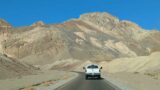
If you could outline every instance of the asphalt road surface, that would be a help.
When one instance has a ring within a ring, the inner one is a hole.
[[[79,76],[75,79],[68,83],[62,86],[55,90],[121,90],[119,89],[113,85],[109,82],[102,78],[103,79],[91,79],[85,80],[85,74],[83,73],[79,73]]]

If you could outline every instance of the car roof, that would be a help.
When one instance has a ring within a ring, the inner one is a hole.
[[[92,65],[99,66],[98,64],[89,64],[85,67],[87,67]]]

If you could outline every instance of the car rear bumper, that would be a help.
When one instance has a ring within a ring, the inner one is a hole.
[[[100,73],[94,73],[90,74],[86,74],[87,77],[100,77],[101,76]]]

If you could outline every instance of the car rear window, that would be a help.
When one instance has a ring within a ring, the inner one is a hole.
[[[97,68],[99,67],[95,65],[91,65],[86,68]]]

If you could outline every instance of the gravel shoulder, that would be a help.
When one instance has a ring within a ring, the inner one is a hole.
[[[47,86],[51,85],[55,87],[57,87],[66,82],[72,78],[74,77],[72,76],[76,77],[76,74],[71,72],[67,72],[67,73],[63,71],[57,71],[53,70],[51,71],[47,71],[44,73],[39,74],[35,75],[24,76],[24,77],[10,79],[0,80],[0,90],[44,90],[42,89],[37,89],[37,87],[42,86],[49,87]]]
[[[160,86],[160,81],[157,79],[155,79],[149,76],[143,74],[135,73],[130,73],[123,72],[119,73],[109,74],[105,73],[105,78],[112,83],[117,86],[122,90],[159,90]]]

